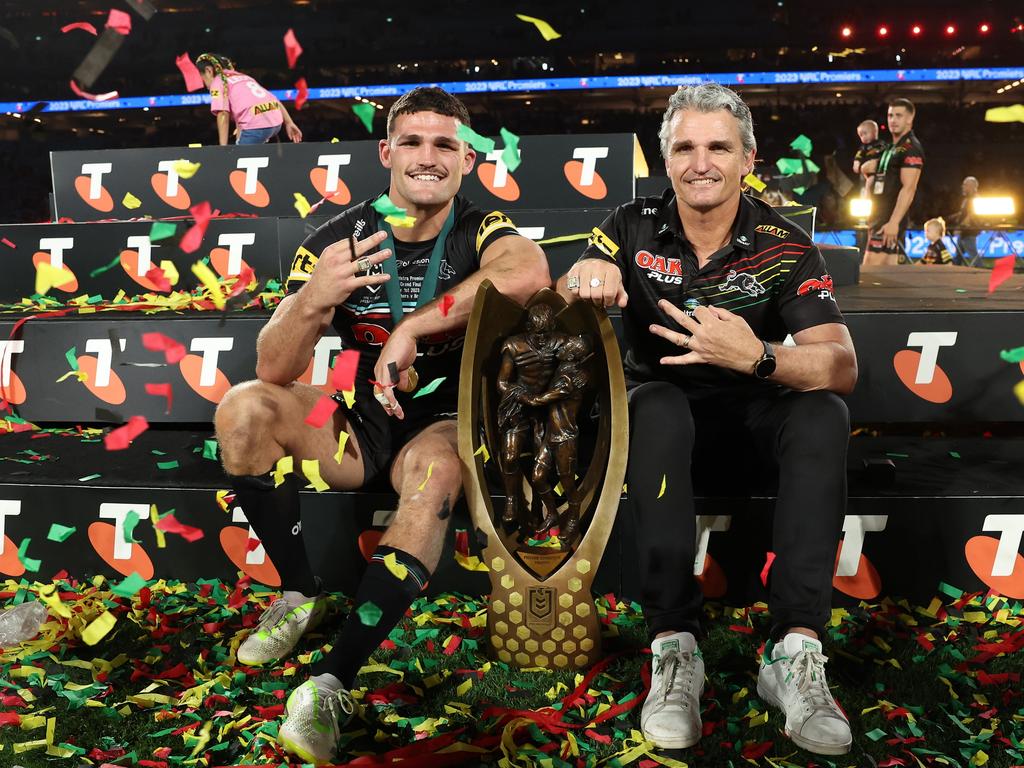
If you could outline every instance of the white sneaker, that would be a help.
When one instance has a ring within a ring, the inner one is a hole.
[[[311,679],[301,685],[290,694],[286,704],[286,718],[279,730],[278,739],[285,750],[296,755],[305,762],[320,765],[333,763],[337,756],[337,747],[341,731],[351,718],[355,710],[355,704],[346,688],[336,690],[320,685]]]
[[[296,592],[287,592],[265,609],[257,625],[239,646],[236,656],[238,663],[248,666],[260,666],[287,656],[293,651],[303,634],[315,628],[325,615],[328,597],[324,593],[312,598]]]
[[[822,646],[819,641],[798,633],[789,633],[778,643],[766,648],[759,670],[757,693],[761,699],[782,710],[786,714],[785,733],[798,746],[816,754],[841,755],[849,752],[853,743],[849,722],[832,697],[825,675],[824,666],[828,659],[822,653]]]
[[[705,672],[703,660],[693,634],[685,631],[655,639],[652,645],[652,670],[650,691],[642,707],[640,722],[644,736],[663,749],[680,749],[692,746],[698,742],[702,734],[702,725],[700,717],[700,696],[703,690]]]

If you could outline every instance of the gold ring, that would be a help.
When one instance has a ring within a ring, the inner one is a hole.
[[[681,345],[683,348],[689,350],[690,346],[690,342],[692,337],[688,335],[684,335]]]

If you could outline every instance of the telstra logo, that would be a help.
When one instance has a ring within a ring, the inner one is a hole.
[[[566,178],[577,192],[593,200],[601,200],[607,196],[607,188],[603,179],[596,169],[598,159],[608,158],[610,148],[606,147],[579,147],[574,149],[573,154],[574,159],[566,162],[564,166],[564,173]]]

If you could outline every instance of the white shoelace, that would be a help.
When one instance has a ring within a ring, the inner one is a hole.
[[[258,626],[260,630],[269,630],[275,627],[284,620],[287,614],[294,606],[289,605],[285,599],[280,598],[265,609],[258,622]]]
[[[664,689],[662,693],[662,702],[668,703],[671,695],[673,702],[681,704],[685,708],[689,707],[693,686],[694,654],[689,651],[676,651],[663,654],[658,657],[658,662],[654,675],[659,678]],[[687,663],[687,670],[689,674],[682,688],[676,688],[676,681],[680,666]],[[671,664],[668,674],[669,680],[666,686],[663,678],[670,662]]]
[[[344,689],[337,691],[325,691],[318,688],[317,692],[321,711],[326,710],[330,716],[330,725],[335,743],[340,739],[340,712],[344,712],[346,716],[352,716],[355,707],[354,702],[350,694]]]
[[[795,677],[798,692],[807,699],[814,710],[827,710],[832,713],[837,710],[827,685],[824,667],[828,660],[826,656],[816,651],[804,650],[797,653],[790,661],[790,676]]]

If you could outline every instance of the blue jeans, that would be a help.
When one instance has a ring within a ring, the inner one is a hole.
[[[266,143],[277,135],[282,126],[280,125],[258,129],[240,130],[236,144],[240,145],[255,144],[262,144]]]

